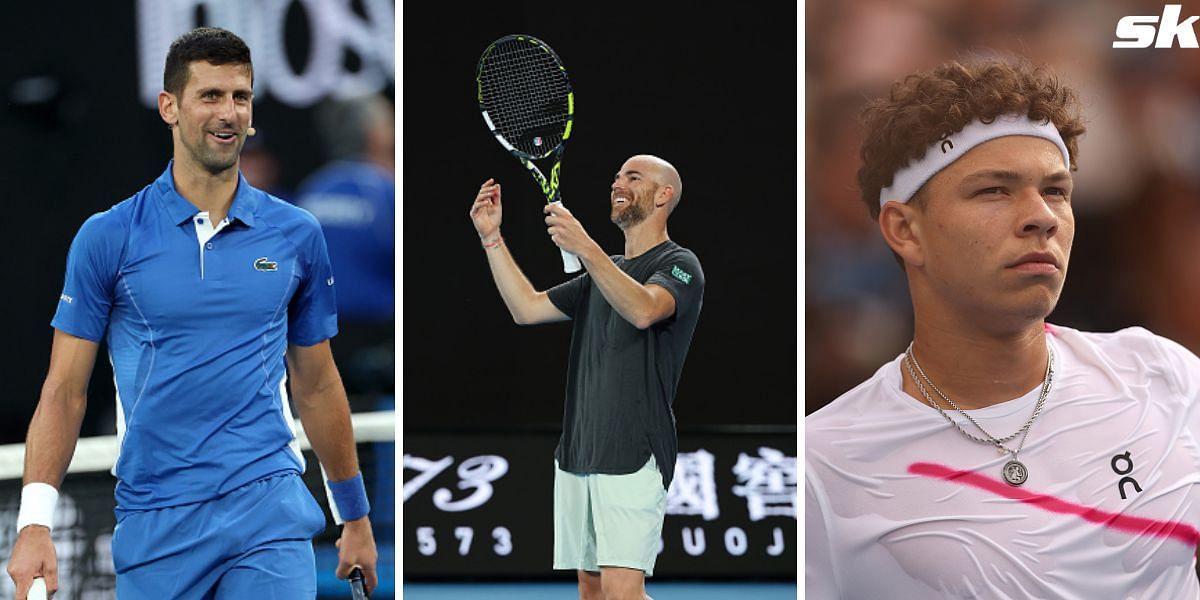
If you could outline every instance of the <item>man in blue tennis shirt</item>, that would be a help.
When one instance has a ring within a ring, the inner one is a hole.
[[[135,195],[84,222],[71,247],[63,292],[52,324],[55,329],[49,371],[27,436],[25,477],[17,539],[8,568],[22,600],[35,577],[45,577],[48,589],[56,590],[56,561],[49,529],[59,486],[74,449],[86,403],[86,388],[101,339],[106,341],[115,375],[120,452],[115,468],[118,523],[112,540],[119,598],[314,598],[316,589],[311,537],[324,529],[324,515],[299,478],[305,463],[296,444],[287,391],[288,376],[301,420],[327,476],[335,519],[342,524],[337,576],[345,578],[354,566],[362,567],[369,588],[374,588],[376,555],[362,479],[358,471],[345,393],[328,345],[337,332],[332,273],[320,227],[311,215],[248,185],[238,170],[239,154],[251,124],[253,71],[248,47],[236,35],[220,29],[200,28],[177,38],[168,53],[158,111],[172,132],[174,156],[162,176]]]

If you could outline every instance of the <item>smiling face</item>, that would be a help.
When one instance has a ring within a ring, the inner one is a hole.
[[[190,63],[188,81],[178,96],[164,91],[160,96],[160,112],[165,120],[172,125],[176,142],[175,159],[199,167],[212,174],[218,174],[237,167],[238,159],[252,116],[251,72],[248,65],[234,63],[214,65],[203,60]]]
[[[619,227],[623,229],[634,226],[644,221],[655,209],[655,196],[661,186],[658,180],[660,167],[651,160],[640,157],[633,157],[625,162],[615,177],[611,186],[610,199],[611,207],[610,220]]]
[[[1055,307],[1064,283],[1074,231],[1074,221],[1071,203],[1072,180],[1057,147],[1047,140],[1025,136],[1009,136],[982,143],[932,178],[921,193],[927,194],[925,208],[906,207],[914,243],[901,249],[914,287],[914,302],[936,310],[946,309],[964,318],[988,320],[988,325],[1010,322],[1017,324],[1044,319]]]

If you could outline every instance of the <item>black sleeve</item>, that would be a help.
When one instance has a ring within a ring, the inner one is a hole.
[[[548,297],[555,307],[570,318],[574,318],[578,305],[585,297],[590,284],[590,275],[585,272],[571,279],[557,285],[547,290]]]
[[[691,312],[698,307],[702,299],[705,280],[698,258],[691,252],[684,248],[665,256],[646,283],[659,285],[664,288],[674,297],[676,304],[675,315]]]

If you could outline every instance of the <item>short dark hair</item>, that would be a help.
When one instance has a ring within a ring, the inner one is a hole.
[[[862,196],[872,218],[877,219],[881,209],[879,195],[882,188],[892,184],[896,171],[923,156],[927,148],[943,136],[956,132],[975,119],[988,122],[1001,115],[1010,114],[1026,115],[1033,120],[1053,123],[1069,150],[1071,171],[1077,169],[1078,137],[1086,131],[1077,94],[1046,68],[1035,67],[1025,60],[993,60],[966,63],[948,62],[930,71],[913,74],[895,83],[888,96],[869,103],[864,112],[866,135],[861,148],[862,167],[857,174]],[[925,185],[912,200],[914,205],[920,207],[925,198]]]
[[[235,64],[249,67],[253,83],[253,71],[250,49],[241,38],[227,30],[211,27],[199,27],[179,36],[171,45],[166,58],[163,80],[164,89],[173,94],[179,95],[185,87],[190,75],[190,63],[202,60],[214,65]]]

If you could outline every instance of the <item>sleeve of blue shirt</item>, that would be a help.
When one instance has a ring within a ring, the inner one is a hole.
[[[289,305],[289,315],[288,340],[292,345],[311,346],[337,335],[337,319],[334,277],[325,240],[318,222],[309,215],[303,228],[303,236],[300,242],[300,258],[303,275],[297,290]]]
[[[66,333],[95,342],[102,341],[108,325],[110,313],[115,297],[115,287],[126,239],[126,226],[109,211],[94,215],[83,224],[75,237],[69,250],[64,285],[57,309],[51,323],[53,327]]]

